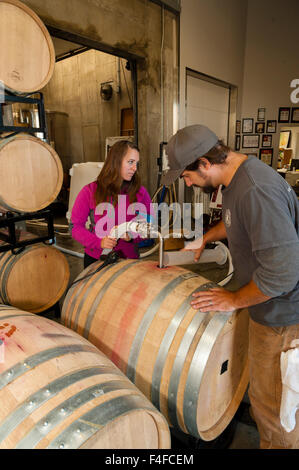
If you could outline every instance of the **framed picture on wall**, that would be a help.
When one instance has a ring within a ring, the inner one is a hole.
[[[258,135],[243,135],[242,146],[244,148],[258,148],[259,146],[260,136]]]
[[[255,133],[260,133],[260,134],[264,133],[265,129],[265,123],[263,122],[256,122],[255,125]]]
[[[271,147],[272,145],[272,136],[271,134],[269,135],[266,134],[262,136],[262,145],[260,146],[265,147]]]
[[[294,123],[299,123],[299,107],[293,107],[292,109],[291,118],[291,122]]]
[[[235,144],[235,150],[238,151],[240,150],[240,143],[241,137],[240,135],[236,135]]]
[[[276,132],[277,122],[276,120],[267,120],[267,127],[266,132],[269,133],[274,133]]]
[[[243,118],[242,123],[242,132],[245,133],[252,133],[253,131],[253,118]]]
[[[264,108],[258,108],[257,121],[265,121],[265,115],[266,109]]]
[[[284,131],[280,131],[279,147],[280,149],[282,148],[284,149],[290,147],[291,134],[291,130],[286,130]]]
[[[260,160],[269,165],[270,166],[272,166],[273,152],[273,148],[269,149],[260,149],[259,156]]]
[[[289,107],[281,107],[279,108],[278,119],[278,123],[289,123],[290,119],[291,108]]]
[[[238,120],[236,122],[236,134],[240,134],[241,130],[241,122],[242,121]]]

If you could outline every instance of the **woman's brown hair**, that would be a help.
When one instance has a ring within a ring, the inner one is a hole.
[[[121,168],[123,160],[129,148],[139,151],[138,147],[130,141],[122,140],[117,142],[110,148],[103,167],[97,179],[97,188],[95,192],[95,201],[96,205],[102,202],[112,202],[115,207],[118,201],[118,195],[122,192],[126,192],[129,196],[130,203],[137,202],[137,194],[140,188],[140,178],[137,169],[130,182],[123,182],[121,175]]]

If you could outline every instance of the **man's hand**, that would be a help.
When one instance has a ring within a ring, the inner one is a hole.
[[[198,261],[207,244],[217,241],[225,239],[227,236],[225,226],[223,221],[219,221],[218,224],[213,227],[207,232],[204,235],[202,239],[202,243],[200,247],[198,247],[200,248],[189,250],[194,252],[194,261]],[[186,249],[181,250],[186,252]]]
[[[262,293],[252,279],[249,283],[238,290],[233,292],[227,290],[219,287],[210,289],[210,290],[199,292],[193,294],[194,299],[190,303],[194,309],[198,309],[203,312],[207,312],[212,310],[219,311],[229,311],[241,308],[244,308],[265,302],[271,298]]]
[[[237,308],[236,303],[236,297],[235,293],[226,290],[222,288],[212,288],[212,289],[205,291],[194,293],[193,296],[194,300],[191,301],[191,305],[193,309],[198,309],[202,312],[207,312],[212,310],[219,311],[229,311],[233,310]]]
[[[202,242],[204,241],[202,240],[201,246],[198,248],[189,249],[188,247],[182,249],[179,251],[192,251],[194,254],[194,260],[196,263],[199,259],[201,255],[205,248],[206,244],[206,243]]]

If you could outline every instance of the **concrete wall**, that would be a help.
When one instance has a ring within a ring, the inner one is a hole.
[[[132,107],[132,85],[131,72],[125,68],[126,60],[95,50],[91,50],[56,63],[54,74],[50,82],[43,90],[46,110],[67,113],[67,116],[51,112],[52,119],[53,137],[56,145],[56,149],[64,165],[64,169],[68,171],[72,164],[90,161],[105,161],[105,141],[107,136],[121,136],[121,109]],[[110,82],[114,93],[109,101],[104,101],[100,94],[101,83]]]
[[[46,24],[93,40],[114,49],[139,56],[137,63],[138,84],[138,106],[139,144],[141,151],[141,162],[140,169],[143,182],[152,193],[156,185],[157,177],[156,159],[159,152],[159,144],[162,139],[167,139],[173,132],[173,103],[177,100],[178,88],[176,54],[176,16],[165,9],[164,16],[165,28],[162,55],[161,51],[162,35],[161,7],[147,0],[24,0],[24,2],[36,12]],[[161,101],[161,58],[163,63],[163,88],[165,92]]]
[[[248,12],[244,75],[244,90],[242,102],[242,117],[252,117],[256,120],[258,107],[266,107],[266,120],[277,120],[279,107],[299,106],[291,103],[290,98],[291,89],[290,84],[292,80],[299,77],[298,63],[299,51],[299,31],[298,27],[299,9],[299,0],[248,0]],[[286,124],[278,124],[276,134],[273,134],[272,143],[274,150],[273,166],[276,168],[278,154],[279,134],[280,127],[286,127]],[[290,128],[297,125],[293,124]]]

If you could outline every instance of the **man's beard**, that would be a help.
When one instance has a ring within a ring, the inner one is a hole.
[[[203,192],[207,194],[212,194],[215,190],[216,188],[210,185],[205,186],[201,186],[194,184],[192,185],[201,189],[202,189]]]
[[[212,186],[205,186],[207,187],[203,187],[202,189],[204,193],[208,194],[212,194],[215,190],[215,189],[217,189]]]
[[[211,185],[212,184],[208,183],[203,186],[199,186],[195,184],[193,185],[201,188],[204,193],[208,194],[212,194],[215,190],[216,188]],[[209,179],[202,173],[202,172],[200,168],[198,168],[197,171],[200,176],[205,180]]]

